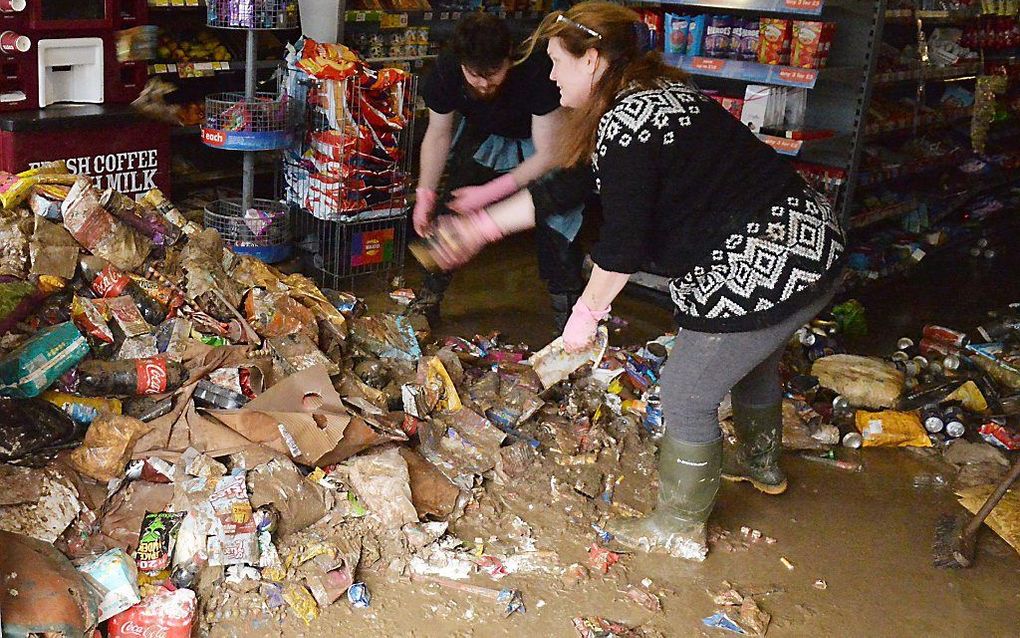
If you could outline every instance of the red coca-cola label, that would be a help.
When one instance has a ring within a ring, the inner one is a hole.
[[[121,296],[123,291],[131,281],[130,277],[111,265],[107,265],[94,280],[92,284],[93,290],[99,295],[106,298],[116,297]]]
[[[147,395],[160,394],[166,391],[168,380],[166,358],[161,356],[136,360],[136,372],[137,376],[136,395]]]
[[[138,636],[144,638],[167,638],[169,633],[166,627],[153,625],[143,626],[133,621],[129,621],[120,627],[120,634],[123,636]]]

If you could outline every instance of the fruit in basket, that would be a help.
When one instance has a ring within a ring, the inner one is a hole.
[[[178,63],[210,61],[228,61],[232,59],[231,53],[215,34],[209,31],[200,31],[190,37],[186,36],[175,36],[165,31],[161,33],[156,51],[159,60]]]

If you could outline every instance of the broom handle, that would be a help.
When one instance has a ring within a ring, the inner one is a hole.
[[[1013,463],[1012,467],[970,522],[966,526],[961,535],[966,536],[973,534],[981,525],[990,512],[998,503],[1005,493],[1020,475],[1020,456]]]

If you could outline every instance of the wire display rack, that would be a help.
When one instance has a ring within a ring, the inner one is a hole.
[[[210,27],[246,30],[245,87],[244,93],[221,93],[208,96],[206,103],[206,121],[202,131],[202,140],[206,145],[225,150],[244,151],[241,198],[214,201],[205,211],[206,225],[219,229],[226,244],[267,261],[278,261],[289,255],[291,248],[286,204],[273,201],[254,199],[255,152],[282,149],[292,143],[294,122],[292,104],[285,93],[261,93],[256,90],[257,30],[292,28],[298,24],[298,0],[207,0],[207,23]]]
[[[297,0],[207,0],[207,25],[219,28],[248,29],[291,29],[299,26]]]
[[[202,139],[208,145],[227,150],[255,151],[278,150],[288,147],[293,141],[294,113],[291,103],[286,97],[274,93],[260,92],[249,98],[243,92],[214,94],[206,97],[206,120],[202,132]]]
[[[406,220],[409,188],[409,149],[413,136],[413,107],[417,86],[414,76],[395,70],[382,70],[369,79],[360,75],[344,80],[316,80],[291,67],[284,78],[285,90],[296,103],[302,97],[305,134],[301,142],[285,152],[282,173],[284,199],[291,205],[297,246],[304,258],[305,270],[326,288],[350,287],[357,276],[402,268],[407,244]]]
[[[287,205],[282,202],[263,199],[254,199],[251,208],[244,209],[240,199],[219,199],[205,207],[204,222],[206,227],[216,229],[226,244],[239,254],[248,254],[268,263],[274,263],[288,258],[292,252],[291,237]]]

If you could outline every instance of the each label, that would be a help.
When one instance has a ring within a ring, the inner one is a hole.
[[[140,359],[136,361],[136,372],[137,376],[136,395],[153,395],[165,392],[168,384],[168,375],[165,357],[153,357],[146,359]]]
[[[203,128],[201,132],[201,138],[203,142],[211,146],[223,146],[227,140],[227,135],[225,132],[212,129]]]
[[[107,298],[120,297],[124,290],[131,281],[130,277],[118,269],[111,265],[107,265],[99,274],[92,283],[92,287],[95,292],[102,297]]]

